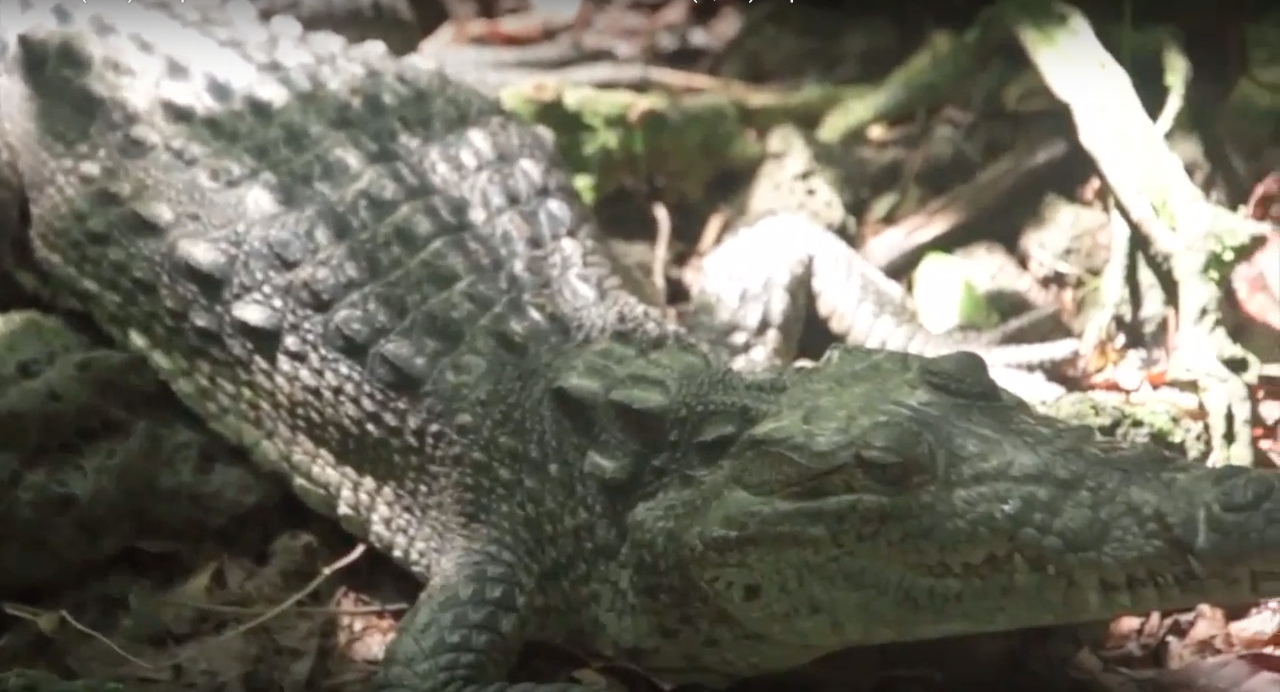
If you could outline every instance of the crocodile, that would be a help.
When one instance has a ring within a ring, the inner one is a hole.
[[[53,315],[22,310],[0,313],[0,498],[0,593],[13,593],[74,579],[83,568],[110,557],[142,538],[159,541],[206,534],[253,508],[272,502],[281,488],[251,466],[231,461],[238,458],[232,446],[208,434],[188,413],[176,407],[142,357],[95,343]],[[164,461],[162,472],[157,472],[157,458]]]
[[[1079,356],[1080,340],[1069,337],[1031,344],[996,344],[1004,329],[989,333],[965,330],[935,335],[920,324],[903,288],[864,258],[846,240],[857,226],[844,197],[846,175],[836,155],[793,125],[777,125],[767,133],[764,144],[765,158],[740,205],[737,219],[723,241],[704,256],[685,277],[690,287],[692,323],[704,338],[727,344],[740,368],[758,368],[794,358],[809,302],[836,338],[847,343],[914,352],[927,355],[964,350],[978,352],[993,365],[1005,368],[1033,368],[1061,363]]]
[[[544,40],[527,44],[475,44],[456,41],[456,32],[436,32],[424,39],[424,26],[434,23],[441,9],[437,3],[420,0],[254,0],[253,4],[261,18],[268,20],[277,16],[296,21],[305,29],[334,31],[350,41],[378,40],[399,56],[414,51],[434,66],[466,81],[468,85],[495,97],[507,89],[537,83],[589,83],[599,86],[647,81],[654,67],[643,60],[618,57],[612,41],[589,41],[590,36],[580,30],[554,32]]]
[[[309,31],[328,30],[336,32],[353,41],[376,39],[381,41],[397,54],[405,54],[417,48],[425,33],[424,26],[442,9],[437,5],[419,0],[255,0],[254,5],[260,17],[267,20],[275,16],[283,16],[296,21]]]
[[[845,647],[1099,620],[1119,613],[1248,600],[1280,590],[1280,477],[1254,468],[1200,468],[1146,445],[1124,445],[1043,415],[996,385],[981,358],[967,351],[930,356],[838,345],[813,367],[745,372],[623,289],[546,133],[507,115],[490,99],[411,57],[393,57],[386,48],[264,23],[242,2],[92,4],[30,1],[10,4],[0,38],[0,267],[63,309],[87,314],[112,338],[142,356],[192,412],[263,467],[284,476],[301,499],[390,557],[426,584],[420,598],[402,619],[374,683],[383,692],[579,692],[577,683],[508,683],[505,676],[525,641],[549,641],[627,662],[667,681],[714,684],[789,668]]]

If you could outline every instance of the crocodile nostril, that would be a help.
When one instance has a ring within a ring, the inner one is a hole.
[[[1263,504],[1271,500],[1276,490],[1276,481],[1268,474],[1236,475],[1220,485],[1217,492],[1217,503],[1221,511],[1239,513],[1256,511]]]

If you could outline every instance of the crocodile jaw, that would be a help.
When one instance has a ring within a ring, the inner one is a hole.
[[[631,617],[612,643],[637,663],[679,681],[698,671],[768,672],[789,668],[842,648],[1104,620],[1120,614],[1184,608],[1203,602],[1234,603],[1280,593],[1280,503],[1280,473],[1238,468],[1204,469],[1148,445],[1124,445],[1043,415],[993,387],[976,357],[956,353],[931,359],[862,351],[853,358],[795,373],[771,412],[744,434],[719,463],[639,504],[629,515],[627,550],[612,578],[625,583]]]

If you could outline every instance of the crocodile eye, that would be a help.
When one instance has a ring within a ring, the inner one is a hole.
[[[927,435],[922,433],[917,425],[910,425],[905,422],[888,420],[884,421],[868,430],[858,444],[854,455],[859,469],[865,478],[886,488],[896,488],[907,489],[928,481],[935,472],[935,456]]]
[[[858,465],[863,474],[870,480],[882,486],[898,488],[908,488],[913,486],[920,475],[919,465],[906,460],[887,450],[875,449],[869,449],[859,452],[856,456]]]

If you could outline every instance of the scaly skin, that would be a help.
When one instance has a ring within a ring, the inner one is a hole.
[[[766,158],[747,193],[737,227],[703,259],[690,289],[699,331],[736,349],[741,367],[759,367],[794,357],[810,296],[817,311],[835,337],[847,343],[930,355],[966,350],[980,353],[992,366],[1037,367],[1073,360],[1079,353],[1078,339],[1061,339],[1031,344],[992,344],[991,335],[970,330],[938,335],[920,325],[910,300],[900,286],[865,259],[842,238],[853,222],[841,196],[841,173],[820,159],[818,145],[792,125],[773,127],[765,141]]]
[[[235,449],[210,435],[174,403],[145,360],[134,354],[96,345],[53,316],[34,312],[0,312],[0,499],[0,593],[8,594],[67,583],[79,577],[84,567],[95,564],[142,540],[169,541],[205,534],[250,509],[273,501],[280,488],[255,469],[235,460]]]
[[[1240,468],[1209,470],[1177,464],[1151,447],[1120,447],[1036,413],[995,386],[980,358],[964,352],[932,358],[844,347],[813,369],[750,376],[735,372],[612,286],[610,268],[548,142],[477,94],[406,60],[325,38],[277,36],[214,3],[113,3],[108,12],[75,2],[10,14],[0,47],[0,258],[25,283],[90,314],[109,334],[142,354],[192,410],[264,466],[287,475],[299,495],[428,583],[388,651],[377,689],[437,692],[574,692],[575,684],[508,685],[503,678],[523,641],[543,639],[621,659],[673,682],[726,680],[791,667],[842,647],[1100,619],[1122,612],[1245,599],[1274,590],[1280,499],[1275,475]]]
[[[253,5],[265,20],[280,14],[296,19],[306,29],[314,31],[324,30],[338,32],[351,42],[372,39],[382,40],[396,55],[412,52],[423,38],[423,17],[436,8],[421,0],[252,0]]]

